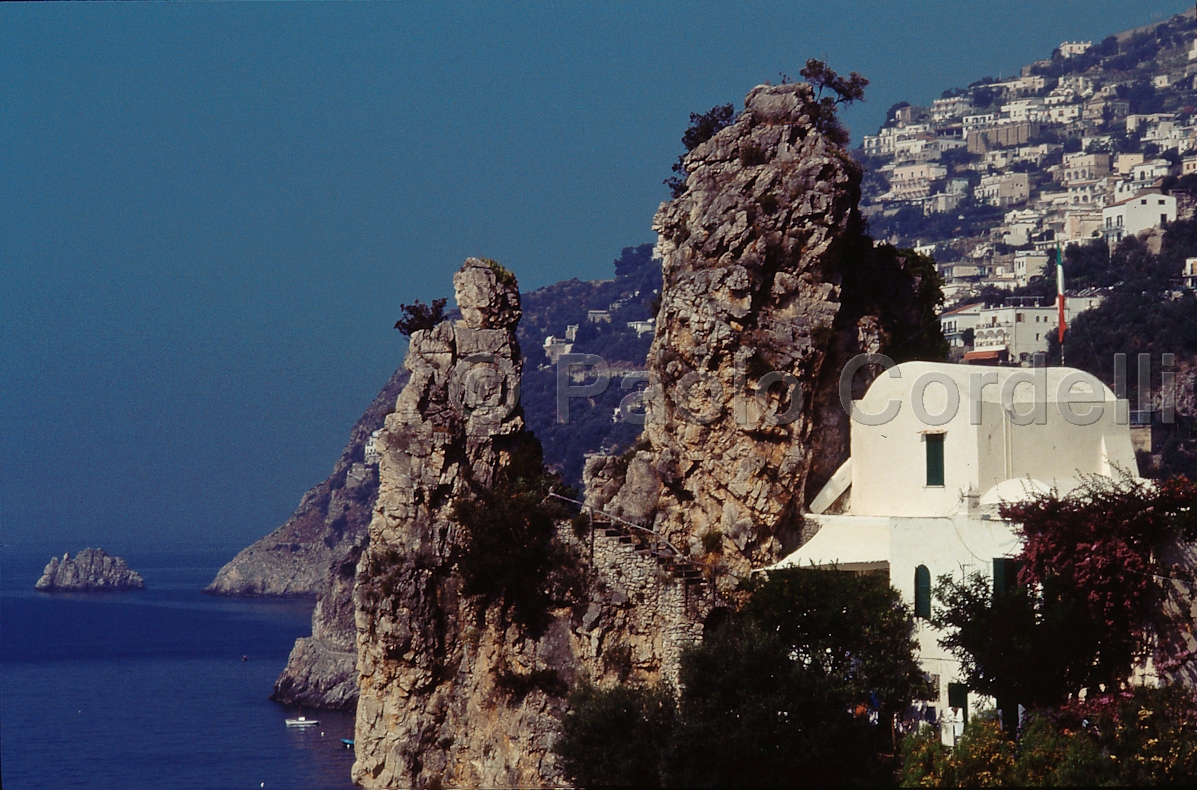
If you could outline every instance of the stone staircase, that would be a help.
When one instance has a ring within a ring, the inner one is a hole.
[[[715,567],[708,564],[696,561],[683,554],[664,537],[650,529],[597,509],[580,501],[551,492],[549,496],[572,504],[589,513],[592,533],[614,541],[619,545],[631,547],[631,552],[640,556],[653,558],[661,569],[672,579],[680,582],[687,587],[711,588]]]

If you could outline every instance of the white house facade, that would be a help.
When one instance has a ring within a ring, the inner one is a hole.
[[[1103,209],[1103,233],[1110,244],[1115,244],[1127,236],[1136,235],[1144,230],[1164,226],[1177,219],[1177,205],[1175,196],[1153,193],[1139,193],[1133,197],[1114,204]]]
[[[1137,477],[1137,466],[1127,423],[1127,404],[1089,374],[1071,368],[993,369],[912,361],[884,372],[855,405],[851,429],[851,456],[813,500],[807,520],[819,528],[810,540],[771,568],[815,567],[860,573],[884,573],[915,614],[920,663],[937,687],[937,712],[948,713],[950,694],[958,703],[963,690],[959,662],[938,644],[943,634],[930,625],[930,590],[937,578],[947,575],[959,580],[975,573],[1009,580],[1021,543],[1015,525],[1000,518],[998,506],[1049,491],[1068,492],[1079,486],[1081,475],[1115,475],[1121,470]],[[945,742],[952,743],[954,729],[944,729]],[[971,706],[983,701],[971,694]]]

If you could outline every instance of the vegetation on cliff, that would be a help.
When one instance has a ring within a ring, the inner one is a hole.
[[[889,717],[930,692],[914,657],[913,619],[884,577],[831,573],[810,568],[771,572],[767,580],[750,585],[750,597],[741,609],[710,619],[704,641],[683,653],[679,701],[667,686],[595,688],[586,684],[574,692],[556,749],[568,775],[582,786],[838,786],[884,782],[893,768],[882,754],[893,751]]]
[[[547,623],[550,605],[568,602],[578,585],[576,556],[556,539],[556,524],[572,515],[563,502],[549,497],[550,491],[573,496],[572,489],[564,489],[560,477],[545,470],[540,442],[530,433],[515,434],[508,465],[500,470],[490,487],[476,489],[473,497],[457,499],[453,515],[465,529],[463,542],[454,557],[463,580],[463,594],[481,596],[483,609],[496,601],[531,633],[539,634]]]

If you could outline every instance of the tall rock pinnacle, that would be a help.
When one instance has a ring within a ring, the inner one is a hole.
[[[648,359],[650,387],[646,394],[648,417],[640,451],[629,463],[622,488],[613,481],[591,495],[596,505],[610,497],[610,506],[624,517],[646,523],[697,555],[717,544],[730,571],[742,572],[772,560],[796,540],[803,494],[818,439],[817,389],[838,334],[833,327],[840,309],[839,274],[848,239],[856,229],[860,168],[820,130],[811,88],[804,83],[754,88],[738,120],[692,151],[687,158],[687,191],[660,208],[655,220],[664,277],[657,333]],[[589,471],[595,479],[611,476],[600,460]]]
[[[536,783],[539,765],[522,758],[526,752],[507,730],[519,731],[522,718],[540,720],[542,699],[532,698],[508,711],[499,728],[479,702],[501,696],[495,687],[497,662],[518,666],[525,645],[517,631],[506,628],[501,607],[466,595],[454,562],[468,539],[454,506],[489,486],[506,465],[523,432],[524,420],[516,402],[521,360],[514,330],[521,314],[516,280],[500,266],[471,257],[453,279],[462,318],[412,333],[405,365],[411,375],[379,437],[380,491],[367,545],[359,564],[355,592],[360,696],[357,712],[354,781],[368,786],[411,787],[437,775],[464,785]]]

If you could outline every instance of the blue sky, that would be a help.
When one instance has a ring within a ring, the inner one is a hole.
[[[651,222],[690,112],[741,99],[754,84],[797,73],[807,57],[824,57],[837,71],[859,71],[872,81],[865,103],[844,115],[855,137],[874,131],[894,101],[927,102],[949,87],[1010,73],[1067,39],[1094,39],[1178,13],[1188,4],[1155,0],[888,2],[659,3],[322,3],[32,4],[0,7],[0,452],[0,543],[76,551],[86,545],[236,548],[283,522],[304,490],[326,476],[354,420],[402,359],[403,343],[392,327],[400,303],[451,294],[451,274],[469,254],[496,258],[512,268],[526,288],[565,279],[607,277],[621,247],[652,241]]]

